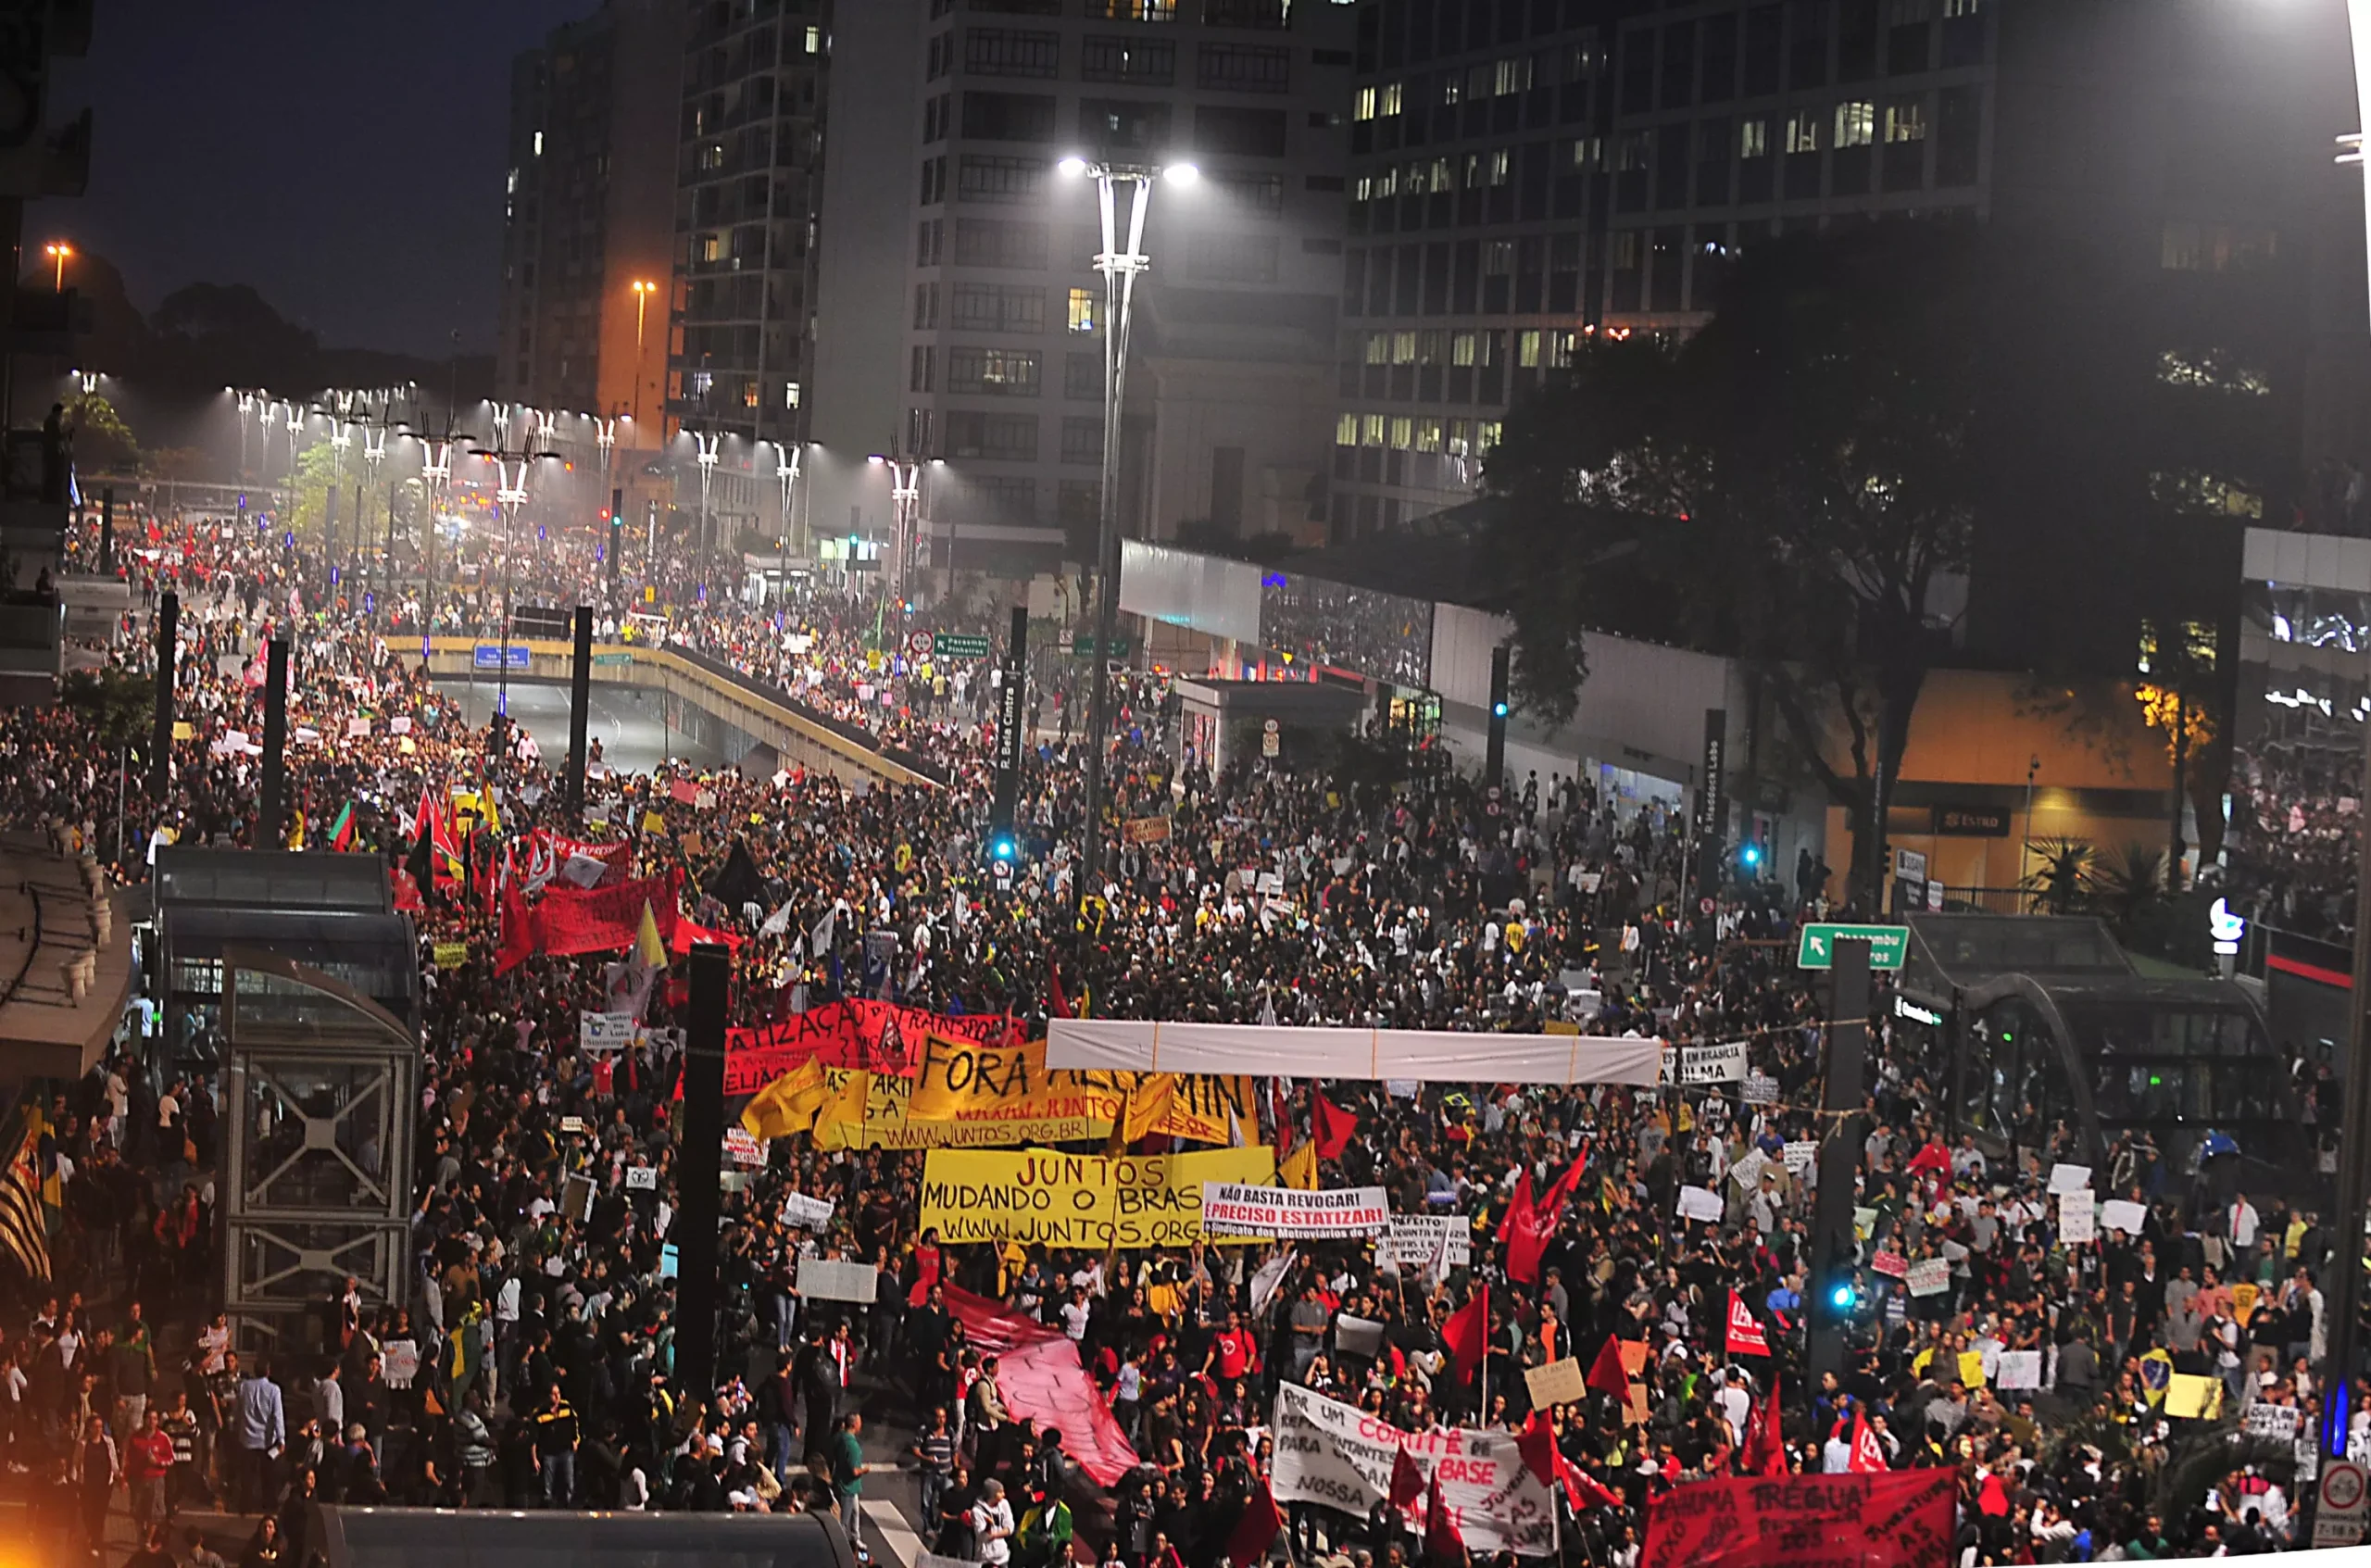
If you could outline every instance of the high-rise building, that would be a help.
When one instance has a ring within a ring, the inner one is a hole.
[[[2099,279],[2100,304],[2128,315],[2160,369],[2157,418],[2190,449],[2142,486],[2076,483],[2082,451],[2038,453],[2029,473],[2008,475],[1979,532],[1963,633],[2022,658],[2130,667],[2126,624],[2035,581],[2037,549],[2068,562],[2070,586],[2161,570],[2166,599],[2234,581],[2239,522],[2291,504],[2304,453],[2318,297],[2335,297],[2328,276],[2360,279],[2361,220],[2332,222],[2360,187],[2329,168],[2328,136],[2352,121],[2340,8],[2254,6],[2195,0],[1361,0],[1330,520],[1336,542],[1389,533],[1474,499],[1501,420],[1596,333],[1687,332],[1709,319],[1736,260],[1765,237],[1854,222],[1961,216]]]
[[[788,445],[804,439],[826,110],[825,78],[830,6],[826,0],[674,0],[685,19],[676,137],[675,250],[667,408],[688,429]]]
[[[1322,483],[1339,271],[1352,14],[1346,5],[1270,0],[914,0],[928,9],[915,44],[922,89],[909,182],[902,408],[893,428],[902,456],[931,459],[922,503],[933,551],[951,548],[954,564],[1088,558],[1100,508],[1106,295],[1093,259],[1103,248],[1095,182],[1057,172],[1065,156],[1151,170],[1191,160],[1200,180],[1155,185],[1144,243],[1151,267],[1137,287],[1119,511],[1123,533],[1158,538],[1205,529],[1234,537],[1306,529]]]
[[[621,446],[638,428],[642,445],[655,445],[663,431],[668,294],[673,243],[676,101],[684,32],[684,0],[606,0],[590,18],[555,29],[543,47],[521,54],[513,65],[501,301],[496,370],[497,396],[509,403],[632,420],[617,427]]]

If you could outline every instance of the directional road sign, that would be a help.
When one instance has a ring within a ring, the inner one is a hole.
[[[1806,969],[1832,969],[1836,941],[1840,938],[1863,938],[1870,944],[1870,967],[1874,970],[1901,970],[1906,957],[1908,928],[1901,926],[1813,923],[1801,928],[1797,967]]]

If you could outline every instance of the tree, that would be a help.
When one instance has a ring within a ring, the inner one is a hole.
[[[145,734],[153,714],[154,682],[132,672],[112,668],[71,673],[60,686],[61,704],[76,716],[103,748],[111,750],[130,745]]]
[[[1736,657],[1753,667],[1799,754],[1856,827],[1851,895],[1865,906],[1882,885],[1885,814],[1923,684],[1944,638],[1927,608],[1938,574],[1964,570],[1980,481],[1975,437],[1983,372],[1977,264],[1972,233],[1953,224],[1897,223],[1758,245],[1735,270],[1720,313],[1695,336],[1675,346],[1639,338],[1587,345],[1567,379],[1515,410],[1486,474],[1497,497],[1486,545],[1511,570],[1506,596],[1517,625],[1517,691],[1525,706],[1559,718],[1571,712],[1586,672],[1585,634],[1593,629],[1645,636]]]
[[[320,543],[332,492],[350,486],[351,479],[337,449],[326,442],[320,442],[298,452],[292,508],[283,526],[307,543]]]
[[[138,473],[142,460],[141,446],[111,401],[102,394],[78,391],[65,405],[64,420],[74,433],[74,457],[77,469],[84,474],[127,476]]]

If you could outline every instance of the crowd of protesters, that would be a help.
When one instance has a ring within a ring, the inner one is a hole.
[[[245,1562],[306,1562],[315,1501],[835,1512],[861,1537],[867,1470],[893,1461],[918,1472],[924,1543],[985,1563],[1216,1564],[1270,1481],[1274,1390],[1296,1382],[1405,1429],[1548,1427],[1559,1450],[1561,1555],[1634,1568],[1650,1502],[1687,1481],[1746,1472],[1930,1468],[1954,1473],[1963,1562],[2084,1561],[2291,1546],[2327,1355],[2323,1234],[2309,1205],[2237,1189],[2224,1162],[2123,1138],[2097,1184],[2145,1218],[2071,1242],[2049,1191],[2054,1167],[2086,1159],[2067,1126],[2026,1126],[2013,1150],[1950,1135],[1928,1037],[1884,1011],[1874,1030],[1856,1258],[1820,1258],[1811,1239],[1815,1170],[1788,1154],[1823,1135],[1821,1000],[1790,965],[1802,888],[1688,888],[1683,825],[1560,775],[1488,793],[1421,746],[1370,777],[1252,762],[1220,771],[1170,748],[1156,684],[1127,684],[1111,819],[1169,816],[1167,837],[1125,847],[1100,885],[1079,886],[1079,750],[1041,709],[1021,788],[1017,868],[985,854],[992,737],[980,672],[900,670],[868,604],[822,597],[788,608],[671,598],[664,638],[803,691],[940,766],[945,787],[856,787],[819,772],[606,771],[571,818],[545,759],[478,729],[428,679],[411,637],[343,600],[314,608],[270,545],[198,528],[157,533],[135,571],[182,593],[179,741],[170,797],[153,800],[73,705],[0,719],[0,822],[55,829],[144,878],[153,843],[254,845],[259,697],[247,671],[268,632],[295,645],[290,784],[307,847],[349,843],[406,868],[421,797],[493,796],[501,825],[459,843],[460,872],[419,887],[423,1029],[408,1298],[379,1303],[356,1280],[324,1295],[308,1345],[244,1359],[212,1302],[223,1105],[212,1038],[132,1037],[104,1071],[49,1098],[41,1158],[59,1210],[51,1281],[20,1283],[0,1344],[0,1447],[68,1537],[95,1548],[110,1507],[128,1506],[156,1561],[199,1561],[172,1523],[201,1507],[246,1517]],[[773,1139],[726,1198],[718,1386],[681,1386],[671,1265],[683,990],[653,989],[643,1037],[612,1057],[583,1050],[579,1016],[608,1007],[611,954],[507,960],[496,891],[534,829],[632,840],[634,875],[681,874],[684,916],[734,936],[733,1020],[756,1024],[860,992],[947,1014],[1012,1014],[1033,1037],[1067,1005],[1121,1018],[1642,1035],[1683,1046],[1747,1041],[1749,1077],[1685,1090],[1283,1082],[1242,1135],[1290,1146],[1347,1110],[1352,1130],[1328,1139],[1323,1185],[1385,1186],[1396,1210],[1470,1216],[1471,1264],[1389,1270],[1369,1244],[1084,1250],[941,1247],[918,1226],[924,1154]],[[952,1285],[1067,1333],[1142,1461],[1112,1488],[1087,1482],[1057,1424],[1018,1417],[946,1299]],[[1273,1550],[1389,1568],[1427,1549],[1386,1506],[1363,1516],[1297,1502]],[[1637,1345],[1635,1380],[1534,1411],[1522,1371],[1601,1358],[1609,1338]],[[797,1266],[806,1249],[875,1265],[890,1282],[870,1306],[801,1297]],[[1560,1194],[1537,1256],[1517,1265],[1506,1242],[1511,1207]],[[1823,1311],[1849,1324],[1842,1375],[1803,1374],[1807,1333]],[[1733,1292],[1774,1353],[1730,1353]],[[820,1234],[781,1218],[793,1192],[834,1203]],[[483,601],[448,596],[440,623],[467,630]],[[1712,1194],[1719,1218],[1680,1219],[1684,1190]],[[737,844],[758,884],[718,887]],[[1383,1324],[1380,1341],[1343,1342],[1343,1320]],[[1782,1431],[1749,1430],[1775,1386]]]

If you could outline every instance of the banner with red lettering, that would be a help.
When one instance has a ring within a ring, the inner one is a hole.
[[[1553,1478],[1525,1458],[1516,1434],[1461,1428],[1411,1434],[1381,1418],[1296,1385],[1279,1386],[1273,1411],[1274,1461],[1270,1484],[1277,1501],[1313,1503],[1363,1518],[1387,1498],[1398,1506],[1408,1529],[1424,1531],[1435,1488],[1464,1544],[1475,1553],[1508,1551],[1523,1556],[1554,1556],[1558,1549],[1557,1515],[1550,1489]],[[1414,1496],[1397,1496],[1393,1478],[1405,1455],[1421,1483]]]
[[[924,1054],[927,1036],[935,1035],[998,1048],[1015,1048],[1026,1043],[1026,1033],[1019,1021],[1006,1014],[948,1015],[874,1000],[853,999],[822,1005],[762,1028],[728,1030],[724,1093],[729,1096],[752,1094],[777,1077],[815,1060],[828,1067],[860,1068],[901,1077],[913,1077]]]
[[[596,843],[573,839],[541,827],[530,838],[526,882],[530,891],[539,891],[555,881],[584,889],[616,884],[625,880],[631,870],[634,847],[629,842]]]
[[[949,1284],[943,1286],[950,1315],[962,1323],[970,1346],[998,1358],[997,1388],[1007,1408],[1016,1416],[1061,1432],[1062,1447],[1099,1486],[1112,1486],[1138,1463],[1138,1458],[1080,1361],[1077,1346],[1066,1336]]]
[[[648,903],[662,943],[671,939],[680,917],[673,884],[667,878],[646,878],[585,891],[556,885],[546,891],[535,912],[543,932],[543,952],[561,956],[618,949],[631,946],[637,937],[644,904]]]
[[[1647,1568],[1814,1568],[1842,1562],[1864,1568],[1931,1568],[1949,1560],[1953,1533],[1955,1470],[1936,1469],[1907,1472],[1714,1480],[1679,1486],[1649,1505],[1643,1562]]]

